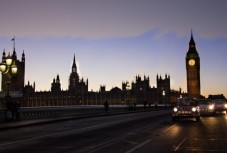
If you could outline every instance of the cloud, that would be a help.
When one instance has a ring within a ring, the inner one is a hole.
[[[159,29],[161,33],[175,32],[179,35],[185,35],[192,29],[199,32],[202,37],[227,37],[227,32],[224,28],[227,27],[227,22],[225,18],[226,12],[227,1],[220,0],[218,3],[211,0],[189,1],[173,0],[170,4],[163,0],[156,1],[152,0],[96,0],[92,1],[76,0],[77,1],[69,0],[62,1],[52,0],[27,1],[29,0],[13,1],[12,0],[2,2],[0,8],[0,17],[1,23],[0,36],[7,36],[34,37],[80,37],[94,39],[117,37],[127,37],[139,35],[153,29]]]

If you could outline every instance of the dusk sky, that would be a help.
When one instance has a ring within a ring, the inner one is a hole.
[[[136,75],[149,76],[151,87],[156,86],[156,75],[170,75],[171,81],[171,89],[177,90],[181,87],[183,91],[187,91],[185,56],[188,49],[192,28],[194,38],[200,57],[201,92],[205,97],[209,94],[224,94],[227,98],[227,21],[226,17],[227,13],[227,0],[184,0],[77,0],[0,0],[0,58],[4,49],[8,52],[13,52],[13,42],[10,40],[15,36],[17,57],[20,59],[24,49],[26,60],[25,82],[36,83],[36,91],[49,91],[54,78],[59,74],[62,90],[68,90],[68,82],[74,55],[75,54],[77,64],[79,71],[80,78],[88,79],[89,83],[89,90],[98,91],[101,84],[106,86],[107,91],[117,85],[120,89],[122,81],[134,81]]]

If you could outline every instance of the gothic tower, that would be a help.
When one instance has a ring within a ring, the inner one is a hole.
[[[71,73],[69,79],[69,91],[71,92],[75,92],[73,93],[78,92],[78,86],[79,80],[79,76],[77,72],[77,68],[76,64],[75,55],[74,56],[72,67]]]
[[[61,91],[61,87],[60,78],[58,74],[55,80],[55,78],[53,79],[53,83],[51,85],[51,92],[56,93],[60,92]]]
[[[189,49],[187,53],[186,54],[186,63],[187,81],[187,90],[189,97],[195,98],[199,99],[201,94],[200,83],[200,58],[198,52],[197,52],[194,40],[192,33],[191,34],[191,38],[189,44]]]

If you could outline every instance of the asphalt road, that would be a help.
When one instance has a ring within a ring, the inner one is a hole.
[[[215,116],[210,116],[202,117],[200,122],[197,122],[193,119],[184,119],[176,123],[171,121],[170,111],[166,111],[148,112],[139,113],[108,116],[64,121],[48,124],[39,125],[1,131],[0,134],[0,152],[3,153],[60,153],[149,153],[181,152],[188,153],[198,152],[205,153],[210,152],[212,153],[227,152],[227,114],[218,114]]]

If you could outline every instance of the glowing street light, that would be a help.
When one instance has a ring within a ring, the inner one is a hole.
[[[15,63],[15,61],[13,61],[12,56],[11,57],[10,52],[7,57],[4,59],[3,60],[0,64],[0,70],[2,73],[2,74],[7,76],[8,80],[7,84],[8,86],[7,91],[7,95],[9,95],[9,85],[11,82],[11,80],[12,76],[16,74],[17,72],[17,67]]]
[[[14,63],[11,55],[10,57],[10,53],[9,53],[4,62],[3,60],[0,64],[0,70],[2,73],[3,74],[8,74],[6,75],[11,74],[16,74],[17,72],[17,66],[15,64],[15,60]]]
[[[166,107],[165,98],[165,94],[166,94],[164,90],[162,91],[163,101],[163,102]]]

